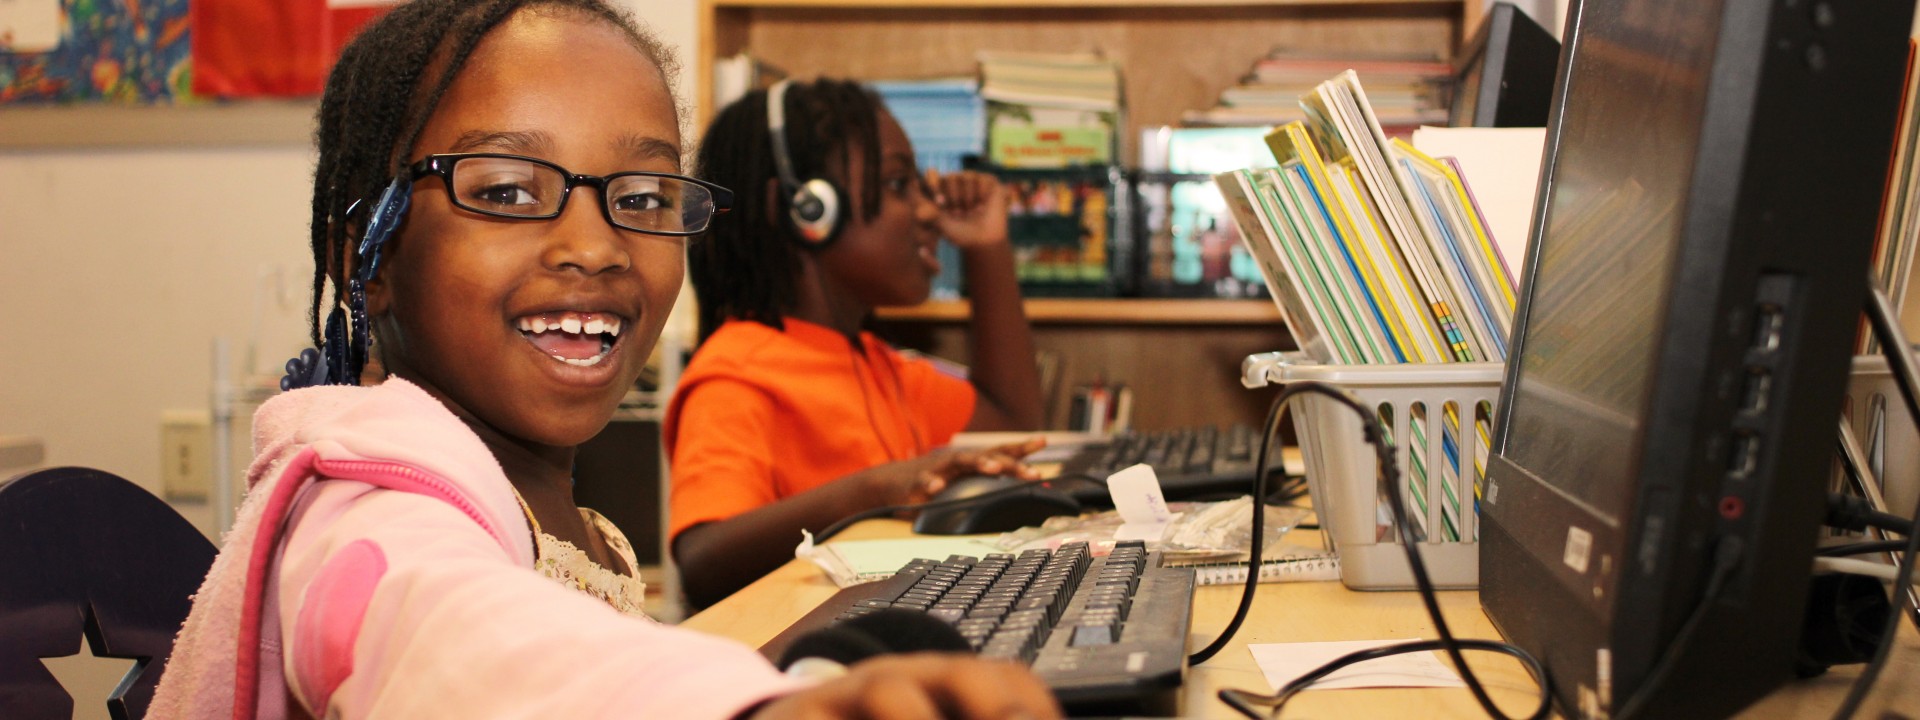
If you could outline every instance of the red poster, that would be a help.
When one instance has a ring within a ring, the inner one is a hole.
[[[396,3],[392,0],[194,0],[190,8],[192,32],[193,94],[204,97],[288,97],[316,95],[322,90],[327,73],[340,50],[358,29]]]

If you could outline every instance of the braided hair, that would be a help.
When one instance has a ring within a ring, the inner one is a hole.
[[[688,271],[699,309],[699,339],[703,341],[729,319],[754,320],[782,330],[784,314],[796,304],[801,245],[793,227],[783,219],[787,210],[786,198],[768,198],[769,182],[777,177],[768,124],[767,92],[751,92],[719,112],[700,142],[696,173],[735,192],[734,208],[728,222],[715,224],[706,239],[689,246]],[[828,177],[843,192],[857,195],[861,220],[870,222],[880,211],[879,154],[879,119],[885,105],[872,91],[853,81],[821,79],[808,83],[793,83],[786,92],[785,136],[797,178]],[[866,180],[860,188],[847,187],[856,155]]]
[[[523,8],[577,13],[604,22],[624,32],[638,50],[656,65],[664,79],[676,76],[679,67],[672,50],[625,13],[597,0],[417,0],[395,8],[371,23],[346,46],[328,78],[317,116],[315,136],[318,154],[311,211],[311,247],[315,263],[309,319],[315,344],[321,343],[320,312],[329,278],[333,280],[335,303],[339,302],[344,284],[342,260],[347,252],[350,221],[347,211],[357,200],[368,199],[397,176],[437,105],[481,39],[496,26]],[[679,115],[680,102],[674,97],[675,114]]]

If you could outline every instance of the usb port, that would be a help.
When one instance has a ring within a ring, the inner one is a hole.
[[[1781,306],[1769,303],[1760,305],[1757,310],[1753,344],[1753,348],[1762,352],[1771,352],[1780,346],[1782,329],[1784,324],[1784,312]]]
[[[1729,475],[1734,478],[1743,478],[1751,475],[1757,465],[1760,442],[1758,436],[1748,433],[1742,432],[1735,435],[1728,466]]]
[[[1763,367],[1750,367],[1747,375],[1741,408],[1743,412],[1756,413],[1762,412],[1766,409],[1771,390],[1771,376],[1770,371]]]

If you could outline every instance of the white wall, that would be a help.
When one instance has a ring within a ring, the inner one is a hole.
[[[304,142],[276,146],[0,151],[0,435],[30,435],[45,440],[48,464],[82,464],[110,470],[159,492],[159,422],[166,409],[206,409],[211,395],[211,344],[216,335],[231,339],[236,367],[246,361],[245,346],[258,340],[255,369],[269,373],[306,342],[305,300],[308,274],[307,223],[313,153]],[[686,58],[682,97],[691,97],[692,47],[697,40],[697,0],[623,0]],[[270,292],[277,281],[286,293]]]

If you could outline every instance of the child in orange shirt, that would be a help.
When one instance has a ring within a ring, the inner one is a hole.
[[[1027,473],[1019,458],[1039,447],[1038,441],[971,452],[942,448],[961,430],[1026,430],[1040,427],[1042,409],[1031,335],[1023,313],[1007,231],[1007,194],[995,179],[982,173],[920,174],[906,133],[871,91],[853,82],[821,80],[752,93],[719,113],[701,145],[700,172],[737,192],[735,219],[691,249],[689,268],[699,305],[702,342],[677,390],[664,430],[673,468],[670,531],[690,603],[708,605],[787,561],[802,529],[814,531],[859,510],[925,500],[952,479],[969,474]],[[914,305],[926,300],[939,267],[933,248],[943,235],[962,251],[971,306],[972,366],[968,378],[955,377],[924,361],[905,358],[861,328],[876,307]]]

